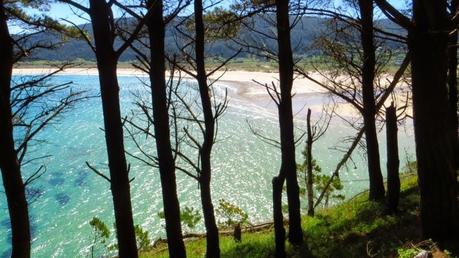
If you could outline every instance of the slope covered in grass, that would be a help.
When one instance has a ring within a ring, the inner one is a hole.
[[[419,196],[416,176],[412,174],[403,174],[401,178],[402,185],[401,190],[399,212],[394,215],[386,215],[384,205],[368,201],[367,193],[362,193],[339,205],[326,209],[318,211],[315,217],[303,217],[303,227],[305,238],[305,245],[295,248],[287,244],[288,257],[339,257],[399,257],[414,252],[411,244],[421,242],[421,236],[419,220]],[[222,257],[273,257],[274,247],[274,240],[272,227],[260,232],[242,234],[242,243],[237,243],[229,236],[221,236],[221,242]],[[205,251],[205,238],[186,241],[186,246],[188,257],[204,257]],[[160,244],[150,251],[142,254],[141,257],[168,257],[167,249],[165,244]]]

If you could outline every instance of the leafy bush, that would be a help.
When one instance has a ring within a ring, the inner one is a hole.
[[[198,211],[191,207],[185,207],[183,211],[181,213],[181,219],[183,224],[191,230],[194,229],[201,219],[202,218]]]
[[[180,216],[181,220],[181,223],[191,231],[192,230],[193,230],[200,221],[202,217],[201,216],[197,210],[196,210],[192,207],[185,207],[181,212]],[[160,219],[165,219],[165,216],[164,211],[161,211],[157,214]]]
[[[116,246],[114,245],[109,245],[110,235],[110,231],[108,227],[102,220],[97,217],[93,217],[91,221],[89,223],[90,225],[93,229],[94,236],[90,251],[91,253],[91,257],[97,256],[96,253],[100,253],[105,254],[103,253],[109,252],[116,248]],[[97,248],[98,244],[99,245],[103,246],[101,248]]]
[[[109,244],[111,234],[109,229],[107,225],[102,220],[97,217],[93,217],[93,218],[89,223],[93,229],[94,233],[94,237],[93,242],[91,248],[91,257],[100,256],[95,253],[105,254],[118,250],[118,244]],[[151,245],[151,242],[149,238],[149,232],[142,229],[142,227],[138,225],[135,225],[135,231],[137,247],[139,251],[145,251],[149,249]],[[97,245],[102,245],[101,250],[96,250]]]
[[[218,208],[216,210],[217,215],[222,219],[218,219],[218,224],[222,226],[233,227],[237,225],[238,224],[243,224],[248,223],[248,214],[243,210],[239,207],[223,199],[220,199]]]
[[[326,186],[331,177],[332,176],[322,174],[322,169],[316,160],[312,158],[312,166],[313,170],[312,175],[316,198],[325,190],[324,199],[324,207],[328,207],[329,201],[332,199],[339,201],[345,200],[345,196],[339,192],[344,188],[339,177],[334,177],[329,187],[326,190]],[[308,165],[307,155],[308,155],[306,147],[302,153],[304,160],[302,164],[297,164],[297,174],[299,182],[306,182],[306,173]],[[306,184],[302,185],[300,183],[300,193],[306,195]]]
[[[418,252],[419,251],[415,248],[399,248],[397,251],[399,258],[412,258],[416,256]]]
[[[94,231],[95,237],[99,239],[103,243],[107,242],[106,241],[110,236],[110,232],[107,226],[103,221],[96,217],[92,217],[94,218],[90,221],[90,224]]]
[[[139,251],[144,251],[148,250],[151,246],[151,242],[149,238],[149,233],[148,231],[144,231],[139,225],[135,225],[135,233],[136,237],[137,247]]]

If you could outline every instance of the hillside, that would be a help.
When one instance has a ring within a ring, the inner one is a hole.
[[[296,56],[306,56],[317,55],[318,51],[312,46],[317,36],[322,33],[327,33],[328,29],[327,24],[330,20],[326,18],[312,17],[304,16],[298,23],[291,32],[293,49]],[[94,61],[95,57],[92,51],[85,41],[72,39],[62,44],[60,48],[48,50],[39,50],[33,53],[27,60],[30,61],[36,60],[59,61],[82,59],[90,61]],[[220,40],[207,45],[206,53],[208,57],[228,57],[241,47],[231,40]],[[174,33],[174,28],[182,17],[178,17],[170,23],[166,31],[166,50],[170,53],[177,51]],[[271,25],[266,22],[266,17],[259,15],[254,17],[249,21],[254,28],[265,33],[271,33],[275,30]],[[403,30],[388,20],[380,20],[377,22],[380,28],[396,34],[404,34]],[[248,42],[260,43],[260,39],[255,35],[242,26],[236,38],[242,39]],[[59,42],[60,39],[55,35],[51,33],[46,33],[32,38],[31,42]],[[120,61],[128,61],[135,60],[135,53],[129,49],[121,56]],[[271,40],[267,40],[262,43],[271,49],[275,49],[276,45],[275,41]],[[92,30],[90,24],[83,24],[78,27],[88,32],[91,36]],[[389,46],[393,48],[400,48],[399,44],[389,42]],[[249,54],[242,52],[239,57],[247,57]],[[124,20],[122,24],[129,24],[130,20]]]
[[[451,257],[447,254],[458,250],[441,251],[436,244],[429,240],[422,240],[419,222],[419,191],[415,174],[401,174],[401,190],[399,212],[394,215],[386,215],[383,204],[368,201],[368,193],[364,192],[341,204],[318,212],[315,217],[304,217],[302,222],[305,239],[305,244],[300,247],[293,247],[287,244],[287,257],[392,257],[411,258],[423,250],[426,250],[433,253],[434,257],[441,258]],[[272,227],[261,231],[242,234],[242,242],[238,243],[233,240],[231,236],[222,236],[221,242],[222,252],[222,257],[257,257],[261,258],[273,257],[274,249],[274,235]],[[205,239],[195,239],[187,241],[187,252],[190,257],[203,257],[205,252]],[[167,257],[167,247],[163,244],[159,244],[151,250],[142,253],[141,258]]]

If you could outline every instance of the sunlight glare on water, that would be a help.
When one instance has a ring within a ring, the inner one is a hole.
[[[92,242],[92,232],[88,222],[95,216],[100,217],[112,230],[114,222],[110,189],[107,182],[90,171],[85,165],[86,161],[107,173],[107,156],[102,128],[103,122],[100,98],[93,98],[78,105],[55,123],[40,134],[39,138],[48,141],[38,146],[34,146],[30,153],[31,157],[52,154],[51,158],[23,167],[24,178],[32,172],[43,162],[47,169],[46,174],[34,182],[31,187],[42,190],[42,195],[34,202],[30,204],[33,244],[32,257],[80,257],[89,255],[88,247]],[[269,136],[278,137],[276,113],[242,99],[235,98],[230,100],[230,106],[220,122],[218,140],[213,152],[212,194],[215,206],[219,199],[225,199],[239,206],[248,212],[250,221],[254,223],[271,220],[271,178],[277,174],[280,163],[280,150],[262,142],[250,132],[247,120],[254,124]],[[131,177],[136,177],[131,186],[131,193],[135,223],[140,225],[150,233],[150,237],[154,239],[165,236],[164,227],[157,214],[162,208],[162,199],[158,171],[128,157],[128,161],[131,165]],[[343,154],[331,148],[344,136],[355,134],[335,121],[329,129],[328,133],[315,144],[314,154],[325,173],[331,173]],[[181,207],[188,206],[200,210],[198,182],[177,171],[178,194]],[[133,107],[134,98],[132,93],[144,90],[137,77],[123,76],[120,80],[121,89],[120,93],[123,115],[128,115]],[[0,192],[0,257],[9,257],[10,250],[11,232],[6,202],[3,192]],[[98,80],[96,76],[74,76],[62,75],[55,78],[56,82],[74,81],[76,89],[90,90],[91,94],[98,93]],[[365,179],[366,166],[361,154],[354,155],[355,169],[353,164],[340,175],[343,180]],[[349,196],[365,189],[367,181],[344,182],[344,195]],[[412,135],[401,130],[401,155],[406,150],[411,154]],[[384,169],[385,135],[380,134],[382,165]],[[126,149],[132,153],[139,153],[133,143],[126,137]],[[303,143],[297,149],[297,161],[302,160],[301,154]],[[304,121],[297,120],[297,127],[305,128]],[[197,231],[204,231],[203,223],[198,226]],[[153,151],[156,147],[152,145],[148,147]]]

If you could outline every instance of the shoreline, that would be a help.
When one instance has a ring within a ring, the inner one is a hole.
[[[266,85],[278,84],[278,73],[268,72],[260,72],[231,70],[227,71],[217,72],[210,77],[211,80],[217,80],[216,85],[222,88],[227,88],[229,97],[238,99],[240,101],[256,105],[277,115],[277,107],[266,90],[261,84],[268,84]],[[294,78],[292,90],[293,102],[293,113],[302,117],[306,117],[306,111],[309,107],[314,114],[319,114],[331,99],[327,91],[320,86],[308,79],[307,78]],[[81,68],[68,68],[63,71],[56,74],[56,76],[97,76],[98,72],[97,68]],[[49,67],[35,68],[17,68],[13,69],[13,75],[18,76],[30,76],[50,73],[56,69]],[[339,110],[340,115],[347,117],[355,117],[360,116],[358,112],[351,104],[338,101],[336,108]],[[145,77],[147,74],[135,68],[117,68],[118,76],[124,76]],[[319,82],[325,79],[319,73],[315,72],[309,75]],[[194,80],[191,76],[182,74],[182,79]],[[168,71],[165,76],[169,76]]]
[[[271,98],[264,87],[259,84],[267,84],[278,83],[278,73],[266,72],[238,71],[221,71],[213,74],[210,78],[212,80],[218,80],[215,85],[223,89],[228,89],[228,95],[232,100],[236,99],[239,105],[255,105],[260,108],[271,113],[273,115],[277,115],[277,106]],[[299,115],[298,117],[302,119],[306,117],[306,106],[310,108],[313,113],[319,114],[330,98],[325,90],[313,82],[305,78],[295,78],[292,89],[293,101],[293,113]],[[97,68],[81,68],[68,68],[63,71],[56,74],[56,76],[97,76],[98,72]],[[17,68],[13,69],[13,75],[22,76],[46,74],[56,70],[50,67],[39,68],[35,67],[33,68]],[[118,76],[123,76],[146,77],[147,74],[135,68],[117,68]],[[340,106],[345,109],[344,116],[354,116],[352,107],[345,104]],[[320,81],[324,78],[318,74],[310,74],[316,79]],[[195,80],[190,76],[182,73],[182,79]],[[165,76],[169,76],[168,71]]]
[[[278,80],[278,73],[270,72],[259,72],[233,70],[229,71],[215,73],[209,78],[213,80],[218,79],[218,84],[227,83],[237,88],[240,95],[251,96],[257,96],[264,95],[268,96],[264,87],[255,82],[270,84]],[[297,78],[294,80],[292,92],[297,94],[310,93],[325,93],[326,91],[322,88],[309,80],[305,78]],[[62,75],[70,76],[74,75],[81,76],[97,76],[98,72],[97,68],[68,68],[58,73],[55,76]],[[41,68],[13,68],[13,75],[25,76],[30,75],[37,75],[49,73],[55,70],[51,67],[45,67]],[[147,74],[137,69],[131,68],[118,68],[117,70],[118,76],[138,76],[142,77],[147,76]],[[317,74],[312,74],[313,78],[321,79],[321,76]],[[182,77],[188,79],[193,79],[188,75],[182,75]],[[168,71],[165,75],[169,76]]]

